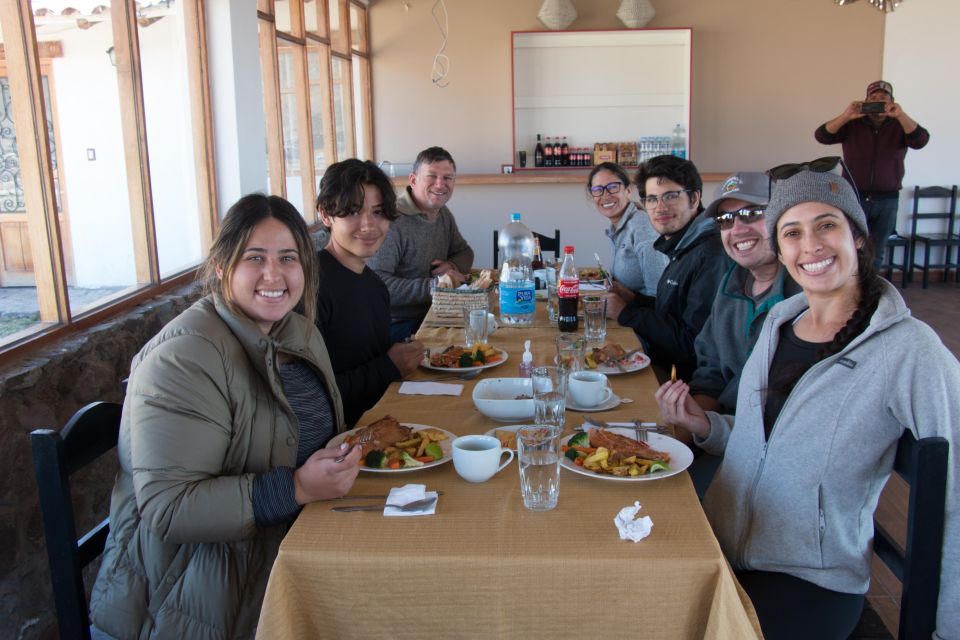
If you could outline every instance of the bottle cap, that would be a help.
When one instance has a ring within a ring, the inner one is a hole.
[[[519,222],[521,219],[521,214],[517,212],[511,214],[511,221],[514,222]]]
[[[526,340],[524,343],[524,348],[525,350],[522,356],[522,363],[532,363],[532,354],[530,350],[531,344],[531,340]]]
[[[574,253],[574,246],[572,245],[566,245],[564,248],[564,253],[566,254],[570,254]]]

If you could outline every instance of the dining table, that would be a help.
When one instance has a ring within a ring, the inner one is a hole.
[[[323,638],[554,638],[610,637],[741,639],[762,637],[754,609],[722,553],[687,473],[630,481],[561,470],[559,501],[554,510],[538,512],[525,509],[520,492],[518,463],[513,462],[485,483],[470,483],[457,476],[452,463],[409,472],[378,473],[361,470],[350,495],[387,494],[392,488],[415,482],[442,492],[433,515],[387,518],[381,511],[333,512],[336,505],[380,503],[365,499],[318,502],[306,505],[281,544],[265,593],[257,634],[260,639],[293,640]],[[503,425],[475,409],[470,392],[480,379],[518,376],[524,340],[531,340],[535,366],[554,364],[556,324],[549,321],[544,303],[538,301],[533,325],[524,327],[500,326],[488,339],[493,347],[506,351],[508,358],[472,380],[448,381],[463,387],[459,396],[400,395],[395,382],[357,424],[364,425],[389,414],[404,423],[441,427],[456,435],[481,434]],[[596,416],[610,422],[630,420],[655,421],[659,418],[654,396],[658,381],[649,367],[609,377],[610,386],[623,403]],[[428,349],[464,343],[463,321],[428,314],[416,336]],[[638,542],[621,539],[613,520],[620,510],[637,502],[654,523],[650,535]],[[633,331],[608,320],[606,340],[629,350],[640,346]],[[565,414],[566,430],[583,424],[585,414],[568,409]],[[408,380],[434,380],[439,372],[420,367]]]

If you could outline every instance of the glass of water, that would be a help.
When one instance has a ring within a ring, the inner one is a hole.
[[[465,343],[467,348],[472,348],[478,344],[486,344],[491,330],[487,308],[475,309],[463,306],[463,315],[465,334]]]
[[[531,375],[532,381],[536,425],[557,427],[562,429],[564,425],[566,397],[568,378],[568,370],[562,367],[555,366],[535,367]]]
[[[539,425],[535,426],[524,426],[517,431],[517,455],[519,462],[521,493],[524,505],[528,509],[536,511],[546,511],[556,507],[559,495],[560,465],[560,445],[562,429],[557,427]]]
[[[584,338],[590,342],[604,342],[606,337],[606,313],[607,301],[605,297],[601,296],[586,296],[582,299],[584,315]]]
[[[584,351],[585,346],[583,336],[571,333],[560,333],[555,338],[556,349],[557,353],[556,358],[556,364],[570,372],[580,371],[583,367]]]
[[[547,301],[548,318],[551,324],[557,324],[558,314],[557,277],[556,265],[548,264],[545,269],[546,279]]]

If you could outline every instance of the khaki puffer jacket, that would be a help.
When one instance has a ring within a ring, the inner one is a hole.
[[[110,534],[91,600],[91,618],[96,626],[116,638],[224,639],[253,638],[269,573],[287,526],[256,527],[251,493],[255,475],[280,466],[295,467],[299,423],[284,397],[277,367],[278,352],[288,353],[312,364],[330,396],[338,432],[344,429],[342,404],[324,343],[318,330],[299,314],[291,313],[265,337],[254,323],[231,313],[220,301],[207,296],[167,325],[134,359],[124,407],[118,449],[121,468],[112,494]]]

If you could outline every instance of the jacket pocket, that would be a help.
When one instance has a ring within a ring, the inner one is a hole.
[[[756,501],[745,561],[752,568],[760,570],[782,570],[792,567],[797,567],[823,569],[823,541],[827,533],[825,514],[822,502],[822,491],[819,485],[796,486],[788,489],[780,485],[781,492],[764,492]]]

